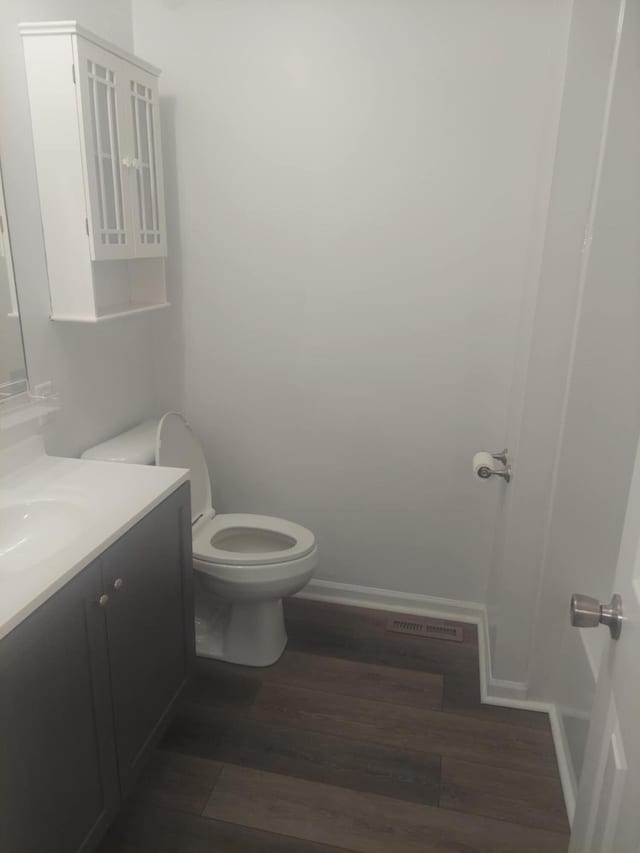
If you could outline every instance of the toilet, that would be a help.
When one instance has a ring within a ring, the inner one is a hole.
[[[197,655],[250,666],[268,666],[279,659],[287,643],[282,604],[282,599],[302,589],[310,579],[318,563],[318,551],[314,534],[303,526],[275,517],[240,513],[218,514],[212,505],[210,475],[201,445],[181,413],[169,412],[158,422],[149,421],[85,451],[81,458],[88,459],[163,465],[190,469],[193,554],[195,576],[196,648]]]

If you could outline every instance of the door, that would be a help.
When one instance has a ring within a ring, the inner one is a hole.
[[[87,568],[0,642],[0,730],[3,739],[0,748],[0,850],[10,853],[67,853],[92,849],[116,813],[119,798],[110,697],[104,611],[98,605],[102,584],[100,565],[96,562]]]
[[[136,257],[154,257],[166,255],[166,235],[160,139],[158,79],[134,65],[126,64],[125,95],[130,116],[132,138],[131,147],[133,154],[132,167],[129,171],[133,240]]]
[[[93,260],[119,259],[132,257],[134,253],[130,223],[130,207],[127,159],[127,123],[130,117],[125,113],[122,93],[125,63],[113,54],[82,38],[74,39],[76,51],[75,69],[80,125],[84,143],[82,147],[87,211],[88,232]]]
[[[578,590],[587,594],[603,594],[596,585],[608,576],[613,579],[604,596],[616,593],[622,597],[623,629],[617,642],[605,635],[579,787],[570,849],[572,853],[636,853],[640,848],[640,740],[637,729],[640,716],[640,692],[638,674],[640,640],[640,445],[632,455],[638,438],[640,351],[637,332],[640,313],[640,155],[640,5],[622,1],[619,23],[615,75],[588,274],[590,281],[598,283],[602,296],[599,306],[602,325],[610,324],[610,315],[624,307],[637,327],[618,322],[618,336],[625,335],[624,347],[611,337],[609,354],[603,351],[602,364],[591,369],[592,398],[605,412],[598,411],[597,418],[607,416],[617,435],[611,461],[602,444],[604,465],[586,497],[598,510],[600,518],[593,526],[603,534],[613,524],[612,511],[632,469],[626,512],[615,574],[611,565],[599,566],[599,576],[589,576],[589,587]],[[622,405],[605,404],[603,388],[611,385],[636,405],[623,414]],[[619,448],[630,445],[622,468]],[[594,457],[584,458],[583,465],[590,465]],[[635,435],[627,435],[632,425]]]
[[[640,682],[638,678],[638,651],[640,647],[640,444],[634,470],[614,589],[622,597],[623,625],[620,640],[610,642],[603,655],[581,779],[570,847],[571,853],[636,853],[640,848],[640,738],[637,733],[640,716]]]
[[[106,607],[110,669],[116,742],[121,790],[124,795],[131,789],[141,765],[146,748],[160,732],[187,680],[194,654],[194,624],[191,583],[192,569],[191,546],[191,525],[188,486],[183,486],[142,520],[107,551],[102,557],[104,592],[110,598]]]

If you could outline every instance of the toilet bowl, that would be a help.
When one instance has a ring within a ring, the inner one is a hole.
[[[184,418],[178,413],[171,412],[164,415],[156,426],[149,422],[85,452],[83,458],[129,461],[151,461],[148,444],[153,439],[155,464],[190,469],[193,552],[193,564],[195,573],[196,651],[198,655],[250,666],[268,666],[279,659],[287,643],[281,599],[302,589],[312,576],[318,562],[318,550],[313,532],[299,525],[281,518],[253,514],[217,513],[212,505],[210,475],[201,446]]]

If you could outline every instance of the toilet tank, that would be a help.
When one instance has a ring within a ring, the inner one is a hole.
[[[82,459],[150,465],[155,465],[156,436],[158,425],[158,420],[148,420],[134,427],[84,451],[81,456]]]

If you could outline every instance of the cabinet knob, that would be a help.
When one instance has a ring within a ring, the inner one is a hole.
[[[121,590],[124,582],[122,578],[117,578],[114,582],[114,589],[117,591]]]
[[[98,605],[102,608],[104,608],[108,605],[109,601],[109,597],[107,594],[103,594],[99,597],[98,601]]]

